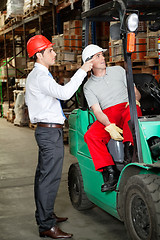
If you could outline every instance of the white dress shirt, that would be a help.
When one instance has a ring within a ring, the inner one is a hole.
[[[31,123],[43,122],[48,123],[54,123],[63,124],[65,119],[62,110],[61,105],[59,100],[69,100],[78,89],[87,74],[84,70],[80,69],[75,73],[71,79],[67,84],[63,86],[58,84],[49,74],[49,69],[39,63],[35,63],[33,70],[29,74],[27,78],[26,85],[26,89],[25,100],[28,107],[29,112],[29,116]]]

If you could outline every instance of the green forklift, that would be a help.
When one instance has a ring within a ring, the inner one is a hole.
[[[157,114],[145,115],[139,118],[137,116],[134,88],[134,78],[132,70],[132,63],[131,56],[134,51],[134,41],[132,38],[137,33],[138,21],[147,21],[151,23],[151,28],[155,31],[160,29],[160,0],[112,0],[82,13],[83,27],[83,47],[88,45],[89,28],[90,22],[103,21],[111,22],[115,20],[120,22],[119,30],[121,38],[123,42],[124,56],[124,60],[126,64],[126,73],[129,102],[131,119],[129,124],[134,140],[134,152],[132,162],[126,165],[124,163],[124,152],[123,143],[119,141],[115,141],[111,139],[107,146],[120,173],[119,179],[115,191],[101,192],[100,187],[103,183],[102,173],[96,171],[86,143],[84,141],[84,135],[92,123],[96,120],[92,111],[87,108],[83,93],[80,97],[81,101],[81,106],[73,110],[69,117],[69,139],[70,153],[76,157],[78,161],[70,166],[68,174],[68,187],[70,199],[73,207],[80,211],[84,211],[93,207],[96,205],[121,221],[124,222],[129,238],[135,240],[156,240],[160,239],[160,114],[160,92],[159,85],[153,81],[147,80],[143,77],[137,79],[144,79],[144,87],[147,86],[147,90],[159,105],[158,106]],[[142,88],[143,83],[139,85]]]

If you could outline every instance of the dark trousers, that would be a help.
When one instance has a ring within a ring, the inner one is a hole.
[[[41,127],[37,126],[35,133],[35,137],[39,148],[39,152],[38,163],[35,176],[35,184],[34,189],[35,197],[36,211],[36,215],[35,213],[37,223],[39,226],[39,230],[40,232],[51,229],[55,224],[56,221],[53,215],[55,201],[59,186],[62,172],[62,168],[64,155],[63,134],[63,130],[60,128],[51,128]]]

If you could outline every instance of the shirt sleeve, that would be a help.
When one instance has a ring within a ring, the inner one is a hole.
[[[63,86],[57,83],[54,79],[49,76],[46,75],[45,77],[43,76],[38,76],[38,79],[39,87],[42,93],[48,96],[49,96],[62,100],[66,100],[71,98],[73,94],[77,91],[82,82],[86,76],[87,74],[84,70],[80,68],[73,76],[67,84]]]
[[[91,108],[94,104],[99,103],[99,102],[96,96],[90,88],[88,88],[85,84],[83,88],[83,89],[85,97],[87,101],[89,108]]]

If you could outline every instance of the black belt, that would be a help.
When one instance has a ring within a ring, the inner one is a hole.
[[[37,125],[41,127],[54,128],[63,128],[63,124],[47,123],[37,123]]]

